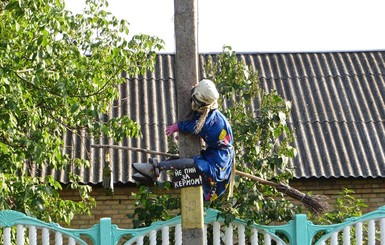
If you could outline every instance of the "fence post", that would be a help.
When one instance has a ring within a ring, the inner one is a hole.
[[[306,215],[304,214],[296,214],[294,220],[295,218],[294,241],[295,239],[294,244],[299,245],[310,245],[311,243],[312,236],[310,236],[308,226],[309,222]]]
[[[96,244],[99,245],[112,245],[112,231],[111,218],[101,218],[100,221],[99,231],[99,235],[98,237],[99,239]]]

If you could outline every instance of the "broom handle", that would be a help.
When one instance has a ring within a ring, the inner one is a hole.
[[[246,177],[252,180],[260,182],[260,183],[274,187],[279,191],[289,195],[305,204],[305,206],[310,207],[312,211],[316,213],[320,213],[326,208],[321,205],[328,205],[325,204],[316,199],[312,198],[312,204],[311,206],[307,200],[305,203],[304,198],[305,196],[310,197],[303,193],[298,190],[291,187],[274,182],[266,180],[250,174],[240,171],[235,169],[235,164],[233,164],[232,172],[238,175]],[[95,144],[90,147],[99,148],[110,148],[126,150],[131,151],[139,151],[144,152],[150,154],[161,155],[171,157],[178,157],[178,154],[172,154],[155,151],[145,149],[129,147],[125,147],[112,145],[95,145]],[[288,193],[287,194],[288,188],[290,188]],[[294,192],[295,195],[290,195]],[[318,206],[313,206],[318,203]],[[234,174],[231,175],[234,177]]]
[[[141,148],[130,147],[124,146],[110,145],[92,144],[91,143],[91,148],[107,148],[124,150],[131,151],[147,153],[147,154],[160,155],[170,157],[179,157],[179,155],[178,154],[174,154],[162,152],[152,150]]]
[[[250,174],[237,170],[235,170],[235,173],[238,175],[249,178],[250,179],[260,182],[260,183],[274,187],[280,186],[278,185],[280,184],[270,181],[266,180]]]

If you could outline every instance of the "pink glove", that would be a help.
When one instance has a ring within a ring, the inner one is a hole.
[[[166,131],[166,135],[169,136],[173,134],[174,132],[178,132],[179,130],[178,123],[174,123],[172,124],[168,126],[167,125]]]

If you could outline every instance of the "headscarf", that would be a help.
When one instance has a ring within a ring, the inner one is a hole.
[[[198,120],[194,130],[194,134],[198,134],[201,130],[210,111],[218,108],[218,102],[219,94],[214,83],[210,80],[206,79],[203,79],[195,86],[191,97],[191,102],[192,110],[197,112],[201,114]]]

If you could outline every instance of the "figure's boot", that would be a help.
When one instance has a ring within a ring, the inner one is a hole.
[[[133,174],[133,178],[140,181],[145,180],[151,180],[153,181],[157,179],[160,173],[160,171],[164,170],[181,169],[195,166],[194,160],[192,158],[172,159],[161,162],[160,162],[155,158],[150,158],[148,163],[133,163],[133,168],[137,172]]]
[[[132,167],[136,172],[131,176],[136,180],[140,180],[138,181],[147,180],[151,180],[153,181],[157,179],[160,173],[159,163],[158,163],[157,159],[154,159],[150,158],[148,163],[133,163]]]

